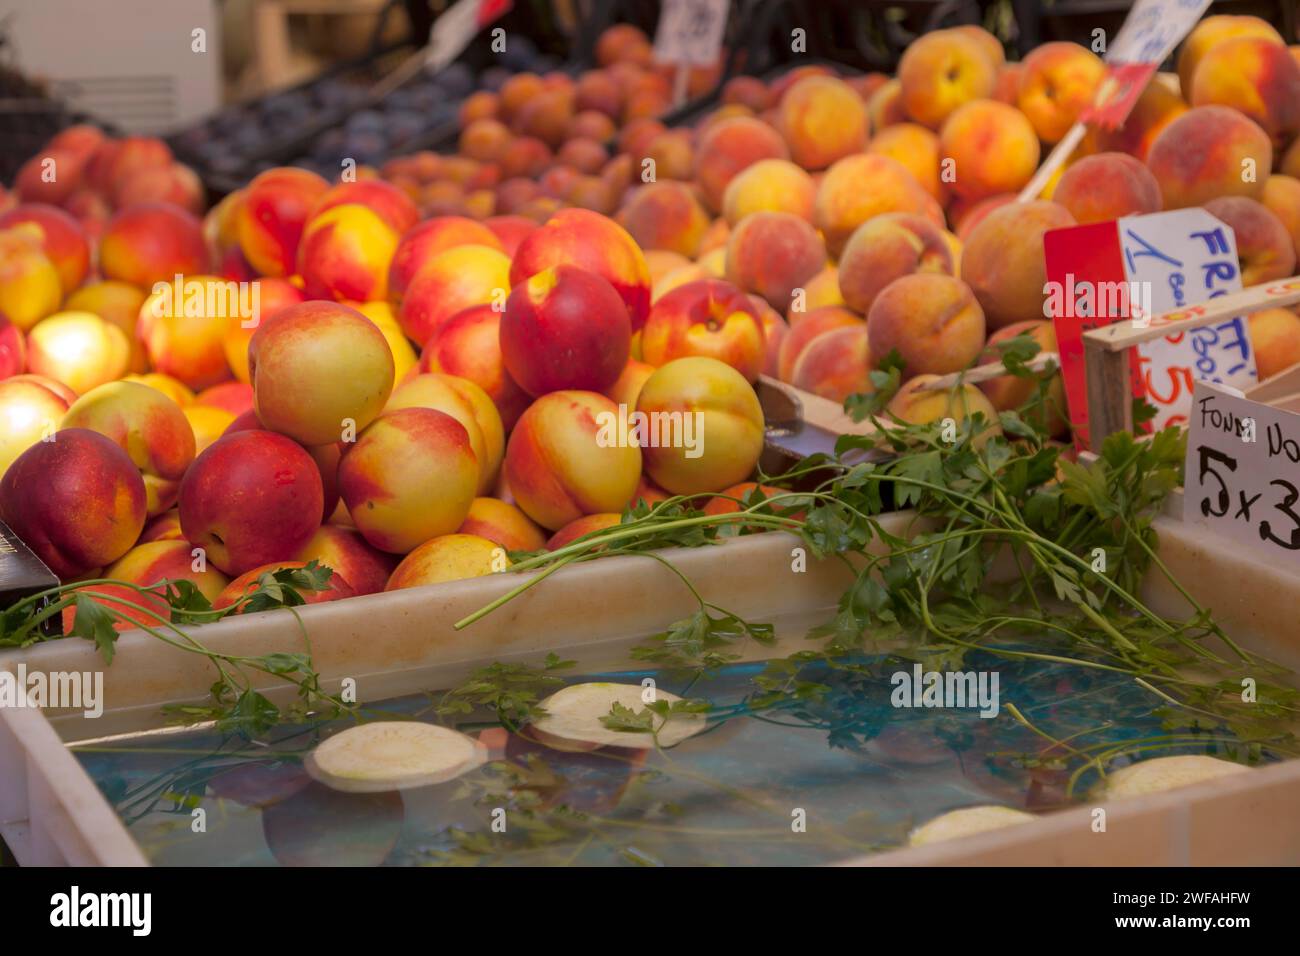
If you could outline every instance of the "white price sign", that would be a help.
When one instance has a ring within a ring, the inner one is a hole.
[[[1106,57],[1107,62],[1160,64],[1192,28],[1211,4],[1212,0],[1137,0],[1115,39],[1108,47]]]
[[[729,12],[729,0],[664,0],[654,42],[654,57],[658,62],[692,66],[710,66],[717,62]]]
[[[1201,208],[1190,208],[1119,219],[1117,223],[1126,277],[1137,292],[1148,317],[1210,300],[1242,289],[1235,237],[1231,228]],[[1204,379],[1242,389],[1255,384],[1258,378],[1255,358],[1244,317],[1238,316],[1223,322],[1146,343],[1138,348],[1139,373],[1148,399],[1157,408],[1156,429],[1186,421],[1191,402],[1193,381]]]
[[[1280,558],[1300,565],[1300,414],[1248,400],[1233,391],[1199,380],[1195,386],[1186,457],[1184,521],[1204,526],[1273,560]]]

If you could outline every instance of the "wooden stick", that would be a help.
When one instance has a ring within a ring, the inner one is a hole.
[[[1081,122],[1076,122],[1051,152],[1034,176],[1017,197],[1017,202],[1024,203],[1037,199],[1057,169],[1065,163],[1086,134],[1087,126]]]
[[[1112,351],[1084,336],[1084,351],[1088,414],[1088,447],[1098,449],[1107,436],[1118,431],[1133,431],[1133,400],[1129,350]]]
[[[917,391],[938,391],[950,389],[961,384],[973,384],[1009,374],[1002,360],[990,363],[973,367],[964,371],[941,376],[930,382],[917,386]],[[1052,352],[1040,352],[1023,364],[1032,371],[1044,371],[1051,367],[1060,367],[1059,354]]]
[[[1152,317],[1149,321],[1123,320],[1084,332],[1085,343],[1090,340],[1105,350],[1118,351],[1143,343],[1265,308],[1289,305],[1300,302],[1300,275],[1261,284],[1211,299],[1203,303],[1174,310]]]

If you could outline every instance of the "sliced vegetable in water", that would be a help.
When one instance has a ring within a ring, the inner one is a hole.
[[[929,821],[911,832],[908,843],[912,846],[921,846],[960,838],[1033,821],[1036,815],[1008,807],[995,805],[981,805],[951,811]]]
[[[665,748],[674,746],[706,729],[706,718],[702,712],[688,709],[692,703],[672,694],[656,689],[649,704],[644,698],[645,690],[641,685],[603,682],[571,684],[542,701],[541,707],[546,713],[530,724],[530,733],[538,740],[560,750],[584,750],[607,746],[641,749]]]
[[[321,783],[338,791],[358,793],[411,789],[451,780],[481,765],[487,758],[487,749],[465,734],[440,726],[412,721],[379,721],[351,727],[323,741],[304,761],[308,774]]]
[[[1251,769],[1238,763],[1202,755],[1180,755],[1148,759],[1107,774],[1104,794],[1109,797],[1129,797],[1172,790],[1204,781],[1247,772]]]

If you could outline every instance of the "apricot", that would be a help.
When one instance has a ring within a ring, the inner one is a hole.
[[[33,373],[62,382],[78,394],[85,394],[97,386],[121,377],[127,371],[130,355],[130,345],[120,329],[90,312],[60,312],[39,321],[29,332],[26,344],[28,369]]]
[[[1043,234],[1049,230],[1076,225],[1073,216],[1061,205],[1044,199],[1025,203],[1009,203],[989,212],[967,237],[960,270],[961,277],[973,290],[990,328],[994,330],[1016,322],[1044,318],[1046,267],[1043,249]]]
[[[291,167],[279,167],[262,172],[253,179],[246,188],[244,201],[238,211],[238,232],[240,249],[249,263],[262,275],[275,277],[291,275],[296,267],[299,243],[307,223],[317,204],[329,190],[329,185],[323,178],[307,170]]]
[[[295,556],[294,561],[305,564],[315,560],[321,566],[330,568],[349,584],[354,594],[361,595],[382,592],[398,562],[396,558],[371,546],[356,529],[326,524],[321,526]]]
[[[940,132],[940,150],[943,157],[953,163],[952,193],[966,200],[983,198],[1000,193],[1017,193],[1031,180],[1037,169],[1040,156],[1038,135],[1024,114],[1014,107],[992,100],[973,100],[949,115]]]
[[[948,189],[941,163],[939,138],[934,131],[915,123],[898,123],[881,130],[870,142],[866,151],[892,158],[907,168],[919,185],[933,198],[941,203],[946,200]]]
[[[710,218],[688,187],[680,183],[665,181],[647,184],[639,188],[618,212],[617,221],[631,236],[644,251],[659,250],[672,251],[689,258],[697,254],[701,240],[710,223]]]
[[[811,222],[816,192],[816,187],[812,177],[795,163],[779,159],[765,159],[752,164],[733,178],[723,194],[722,215],[732,228],[748,215],[757,212],[785,212]]]
[[[849,395],[871,393],[874,389],[868,376],[877,363],[871,350],[868,327],[859,323],[827,331],[811,340],[801,351],[792,369],[790,383],[796,387],[841,404]]]
[[[491,540],[472,534],[454,533],[435,537],[421,544],[404,557],[392,574],[385,588],[389,591],[481,576],[504,570],[509,564],[502,546]]]
[[[756,212],[739,222],[731,234],[726,250],[726,275],[729,281],[746,291],[758,294],[774,307],[783,312],[790,308],[796,292],[823,269],[827,262],[826,247],[811,224],[793,214],[778,212]]]
[[[85,285],[72,292],[65,301],[66,311],[92,312],[123,331],[129,340],[131,356],[128,367],[131,372],[145,372],[149,366],[148,356],[143,344],[135,335],[140,310],[147,297],[145,292],[127,283],[115,281],[99,281]]]
[[[407,289],[398,316],[403,331],[410,338],[418,342],[426,341],[443,321],[471,306],[493,304],[503,308],[512,284],[510,259],[497,249],[478,245],[460,245],[439,254],[416,274]]]
[[[675,359],[691,356],[707,356],[724,362],[738,371],[750,382],[756,381],[762,371],[765,360],[765,335],[759,312],[747,295],[730,283],[713,278],[685,284],[669,292],[656,302],[642,332],[642,351],[645,361],[652,366],[661,366]]]
[[[61,383],[43,376],[30,374],[10,377],[0,381],[0,477],[20,454],[42,439],[52,439],[69,407],[76,401],[76,393]]]
[[[482,223],[460,216],[440,216],[425,221],[403,233],[392,255],[387,282],[388,294],[394,306],[399,307],[410,283],[417,273],[440,254],[458,246],[467,245],[485,246],[498,251],[506,251],[501,241],[490,227],[490,223]]]
[[[898,64],[901,104],[909,117],[925,126],[937,130],[957,108],[973,100],[989,97],[994,92],[997,64],[978,39],[956,30],[940,30],[923,34],[907,46]]]
[[[1099,57],[1086,48],[1074,43],[1057,41],[1043,44],[1024,57],[1015,104],[1028,118],[1039,138],[1050,145],[1058,142],[1078,119],[1083,110],[1090,106],[1106,73],[1105,65]]]
[[[42,231],[36,224],[26,223],[0,232],[0,313],[6,316],[21,331],[26,332],[42,319],[58,311],[62,297],[62,286],[58,270],[43,250],[44,237]]]
[[[40,230],[41,250],[58,272],[63,295],[68,296],[80,287],[88,275],[90,260],[90,245],[84,230],[77,221],[60,208],[38,203],[19,205],[0,216],[0,232],[23,223],[30,223]]]
[[[806,312],[797,322],[793,323],[778,350],[778,365],[777,374],[781,381],[789,382],[792,378],[794,367],[803,349],[814,339],[825,332],[838,328],[864,325],[862,318],[845,308],[834,306],[826,306]]]
[[[1200,106],[1183,113],[1163,128],[1151,145],[1147,165],[1160,185],[1165,209],[1174,209],[1202,205],[1219,196],[1236,195],[1257,198],[1272,169],[1272,145],[1266,132],[1250,119],[1234,109],[1222,106]]]
[[[732,179],[746,168],[763,159],[791,159],[786,142],[776,130],[759,120],[748,117],[734,117],[716,122],[701,136],[696,149],[694,174],[707,207],[715,212],[721,210],[725,191]]]
[[[589,534],[621,524],[621,513],[608,512],[586,515],[576,519],[554,533],[547,541],[545,546],[547,551],[556,551]]]
[[[478,497],[472,503],[468,515],[460,527],[458,533],[486,538],[509,551],[538,551],[546,546],[546,534],[516,506],[492,497]]]
[[[303,276],[305,293],[308,298],[364,301],[385,299],[387,295],[387,278],[391,262],[399,240],[398,232],[369,207],[354,202],[329,207],[315,215],[304,228],[298,251],[298,272]]]
[[[869,219],[852,234],[841,255],[837,273],[840,292],[844,303],[857,312],[867,314],[879,293],[897,278],[915,273],[955,274],[954,262],[942,230],[923,217],[905,213],[888,213]]]
[[[827,76],[809,76],[793,84],[780,100],[778,127],[788,146],[792,161],[807,170],[824,169],[837,160],[863,150],[868,132],[868,121],[864,104],[853,88],[838,78]]]
[[[479,494],[485,493],[494,486],[504,453],[505,433],[499,415],[487,394],[471,381],[451,375],[436,373],[427,373],[414,376],[395,389],[385,408],[385,412],[411,407],[430,408],[448,414],[465,428],[474,454],[480,465]]]
[[[924,216],[940,226],[944,224],[942,210],[936,201],[925,192],[905,166],[884,155],[865,153],[844,158],[832,165],[825,173],[818,188],[814,206],[813,223],[822,232],[826,247],[833,256],[838,256],[854,230],[863,223],[877,215],[889,212],[908,212]]]
[[[136,332],[154,369],[180,381],[193,390],[200,390],[230,378],[232,373],[226,357],[225,338],[246,323],[255,322],[253,304],[259,300],[233,282],[206,275],[185,276],[179,286],[173,281],[158,284],[140,309]]]
[[[441,324],[425,344],[418,365],[419,372],[440,372],[466,379],[479,386],[493,402],[507,431],[511,429],[530,402],[530,398],[506,371],[501,353],[499,330],[502,314],[487,305],[470,308],[455,315]]]

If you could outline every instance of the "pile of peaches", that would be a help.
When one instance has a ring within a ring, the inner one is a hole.
[[[630,68],[647,50],[606,40],[608,63],[569,88],[554,77],[515,76],[513,87],[467,100],[459,156],[411,156],[333,184],[302,168],[269,169],[199,219],[173,196],[118,204],[98,235],[29,182],[19,184],[0,229],[0,514],[64,580],[98,574],[148,585],[162,577],[189,578],[218,603],[233,602],[266,568],[317,560],[335,570],[326,599],[490,573],[508,566],[510,552],[558,546],[616,521],[630,502],[694,494],[711,509],[735,508],[762,450],[763,422],[753,385],[763,373],[834,401],[872,389],[868,373],[894,350],[904,359],[906,383],[889,405],[899,419],[918,422],[1019,407],[1029,386],[1009,376],[949,392],[924,390],[927,381],[993,355],[997,341],[1025,331],[1053,350],[1052,324],[1044,320],[1043,233],[1052,228],[1201,205],[1234,227],[1246,284],[1292,274],[1300,232],[1300,61],[1270,25],[1249,16],[1205,18],[1181,46],[1177,77],[1153,81],[1122,130],[1093,130],[1040,197],[1021,204],[1016,196],[1094,96],[1105,70],[1093,52],[1053,42],[1010,64],[993,36],[970,26],[924,34],[904,54],[897,75],[838,76],[823,67],[797,68],[770,83],[741,76],[725,85],[721,105],[692,128],[668,129],[633,105]],[[1250,317],[1261,378],[1300,360],[1300,317],[1276,308]],[[627,430],[635,412],[699,421],[700,445],[645,444]],[[1067,431],[1059,379],[1051,429]],[[128,158],[145,147],[133,140],[116,146]],[[110,163],[105,189],[118,192]]]

